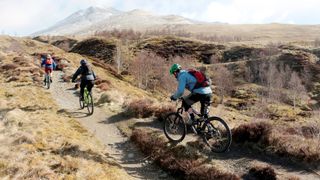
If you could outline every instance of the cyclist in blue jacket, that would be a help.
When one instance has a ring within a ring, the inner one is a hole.
[[[181,66],[178,64],[173,64],[170,69],[170,75],[174,75],[178,82],[178,86],[177,91],[169,98],[174,101],[178,99],[183,96],[185,88],[186,89],[192,92],[188,95],[184,97],[182,102],[185,110],[190,115],[190,119],[187,123],[190,125],[194,119],[195,117],[190,106],[197,102],[200,101],[201,105],[201,114],[204,114],[204,107],[205,103],[209,104],[211,101],[212,94],[212,90],[210,86],[208,85],[204,87],[198,86],[197,85],[197,79],[190,73],[186,70],[182,70]]]

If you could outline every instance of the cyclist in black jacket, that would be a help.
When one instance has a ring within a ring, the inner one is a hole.
[[[81,75],[80,92],[80,96],[83,101],[84,94],[84,90],[86,86],[87,88],[87,89],[91,94],[91,91],[94,85],[94,82],[96,78],[95,74],[91,67],[86,60],[84,60],[84,59],[80,61],[81,66],[80,66],[74,74],[72,78],[72,82],[75,82],[76,78],[80,75]]]

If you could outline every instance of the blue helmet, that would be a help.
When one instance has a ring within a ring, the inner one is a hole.
[[[80,62],[81,65],[86,65],[87,63],[88,62],[84,59],[83,58]]]

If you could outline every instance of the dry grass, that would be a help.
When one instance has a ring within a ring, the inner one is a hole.
[[[28,47],[22,39],[18,39],[15,43],[20,43],[19,50],[22,54],[18,56],[15,51],[8,51],[1,60],[0,88],[0,178],[5,179],[130,179],[126,172],[115,163],[101,144],[74,119],[68,117],[58,112],[57,106],[46,90],[34,84],[35,80],[41,76],[31,77],[35,74],[42,74],[31,54],[35,52],[55,52],[63,57],[61,50],[35,42],[32,46]],[[71,60],[69,63],[78,62],[80,58],[76,55],[65,54],[65,57]],[[9,47],[11,39],[5,40],[0,36],[0,49],[4,46]],[[7,82],[8,78],[14,78],[15,76],[19,78],[15,81]],[[23,82],[19,77],[30,76],[30,78]],[[13,63],[19,66],[9,65]]]
[[[5,94],[8,96],[1,96],[0,100],[8,101],[8,109],[16,107],[20,107],[20,109],[16,109],[6,112],[0,124],[1,133],[0,131],[1,150],[0,161],[4,164],[0,169],[0,176],[12,179],[61,179],[65,178],[88,179],[99,179],[107,177],[111,179],[121,179],[129,177],[108,155],[102,145],[75,120],[58,114],[56,106],[43,90],[37,87],[14,87],[14,84],[8,84],[0,94]],[[2,107],[0,111],[8,111]],[[28,96],[25,95],[27,91]],[[34,99],[38,100],[36,103]]]
[[[163,120],[163,119],[168,113],[173,112],[175,111],[175,107],[171,105],[166,104],[162,104],[162,105],[156,103],[151,100],[147,99],[135,99],[137,100],[133,100],[125,105],[125,114],[130,117],[141,118],[147,118],[153,116],[154,116],[159,120]]]
[[[263,122],[256,123],[251,123],[245,124],[233,129],[233,134],[234,142],[241,144],[245,143],[251,147],[259,146],[269,151],[279,155],[298,160],[302,161],[307,163],[316,164],[320,162],[320,143],[319,139],[320,135],[319,132],[320,126],[316,123],[300,126],[302,125],[283,126],[285,125],[273,125],[269,123]]]
[[[141,151],[152,158],[159,166],[172,174],[177,178],[190,179],[211,179],[236,180],[240,179],[238,176],[232,173],[225,170],[218,169],[213,166],[207,166],[204,164],[204,160],[197,152],[190,147],[181,146],[169,147],[163,137],[159,136],[159,134],[137,129],[132,132],[131,140],[137,144]]]
[[[137,100],[134,100],[125,105],[125,114],[130,117],[143,118],[151,117],[153,114],[152,107],[153,103],[151,100],[145,99],[141,99]]]

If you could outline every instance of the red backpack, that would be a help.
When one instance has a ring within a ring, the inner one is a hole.
[[[197,70],[191,69],[190,70],[189,68],[188,73],[195,77],[197,81],[193,89],[196,89],[202,87],[206,87],[210,86],[210,82],[209,80],[203,72]]]
[[[47,65],[51,65],[53,60],[51,59],[53,58],[48,58],[50,59],[46,59],[45,64]]]

